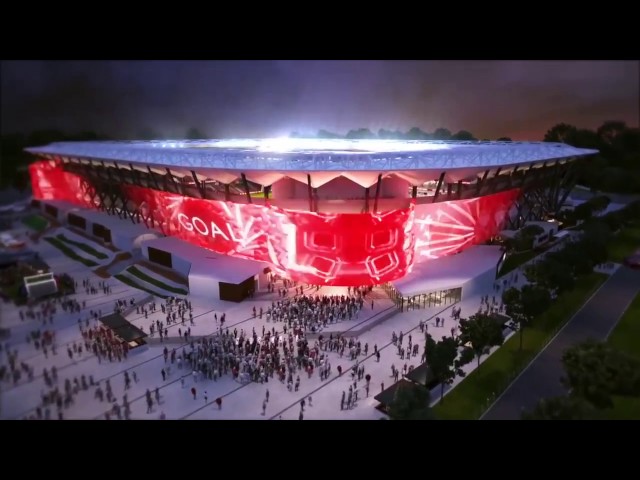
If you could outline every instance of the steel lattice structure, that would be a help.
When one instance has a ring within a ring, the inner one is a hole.
[[[343,280],[353,285],[381,282],[404,275],[416,261],[452,254],[494,237],[504,225],[517,230],[526,221],[544,219],[555,214],[564,203],[577,178],[581,158],[597,152],[560,144],[524,142],[434,142],[315,140],[286,139],[280,140],[181,141],[177,142],[94,142],[60,143],[27,149],[41,160],[32,170],[34,189],[44,199],[62,199],[117,215],[222,253],[271,263],[280,272],[292,272],[310,283],[333,283]],[[272,188],[282,188],[282,182],[296,183],[294,196],[272,195]],[[332,190],[329,183],[342,178],[347,180]],[[264,193],[259,199],[252,195],[259,189]],[[342,195],[339,201],[332,200],[331,194]]]

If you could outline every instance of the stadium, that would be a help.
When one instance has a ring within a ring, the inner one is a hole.
[[[311,285],[342,286],[384,285],[415,294],[430,289],[425,285],[400,289],[410,279],[430,271],[459,270],[462,266],[437,267],[442,259],[457,257],[497,236],[503,228],[518,229],[529,220],[546,220],[562,206],[576,179],[578,159],[597,152],[548,142],[477,142],[320,139],[282,139],[236,140],[84,142],[59,143],[26,149],[37,158],[30,168],[34,198],[61,220],[115,245],[119,230],[131,230],[136,237],[128,247],[140,247],[151,261],[181,271],[188,276],[192,293],[198,276],[204,285],[212,270],[228,272],[220,277],[220,298],[246,298],[262,275],[274,274]],[[118,223],[97,219],[93,210],[120,219]],[[238,287],[229,287],[223,295],[223,283]]]

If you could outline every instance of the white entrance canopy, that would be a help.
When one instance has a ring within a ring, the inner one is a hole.
[[[186,273],[179,267],[181,263],[191,264],[188,273],[190,281],[196,278],[205,278],[209,281],[238,284],[262,272],[268,265],[261,262],[222,255],[209,250],[186,242],[174,237],[165,237],[143,242],[143,251],[149,246],[172,254],[173,267],[181,273]]]
[[[475,245],[458,254],[416,264],[411,272],[399,280],[392,282],[393,287],[404,297],[409,297],[426,293],[457,288],[491,270],[495,270],[502,255],[501,246]]]

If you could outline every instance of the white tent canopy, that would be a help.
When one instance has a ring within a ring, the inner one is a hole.
[[[238,284],[262,272],[269,266],[265,263],[222,255],[201,247],[196,246],[174,237],[165,237],[143,242],[143,252],[149,246],[172,254],[172,259],[175,265],[176,260],[191,264],[188,272],[190,287],[193,279],[204,279],[208,282],[214,281],[234,284]]]
[[[444,257],[415,265],[411,273],[399,280],[391,282],[395,289],[402,295],[406,297],[437,291],[457,288],[490,271],[495,271],[502,255],[501,246],[476,245],[458,254]]]

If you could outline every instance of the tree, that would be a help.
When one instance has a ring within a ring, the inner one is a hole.
[[[556,142],[572,144],[573,140],[575,139],[575,135],[577,131],[576,127],[565,123],[561,123],[554,126],[548,130],[544,137],[544,142]]]
[[[542,260],[525,266],[525,275],[528,281],[536,283],[550,291],[560,293],[572,289],[575,284],[575,279],[570,269],[563,263],[557,260],[552,253],[546,255]]]
[[[359,128],[361,129],[353,130],[349,131],[346,136],[347,139],[369,139],[376,138],[376,134],[375,136],[369,129],[365,128]]]
[[[413,140],[424,140],[429,139],[430,135],[420,129],[421,128],[416,127],[412,127],[405,135],[406,139]]]
[[[612,395],[619,395],[636,396],[640,395],[640,361],[614,349],[602,342],[587,341],[567,349],[563,355],[562,360],[566,375],[562,380],[563,385],[570,389],[571,393],[581,397],[600,409],[613,407]]]
[[[532,224],[525,226],[516,233],[514,240],[514,248],[518,251],[524,251],[532,249],[534,244],[535,239],[544,232],[544,229],[538,225]]]
[[[513,140],[509,137],[501,137],[496,140],[497,141],[510,142]]]
[[[593,411],[593,407],[581,397],[572,395],[567,395],[545,399],[541,399],[533,410],[529,412],[524,412],[522,416],[522,420],[583,420],[591,418]]]
[[[462,141],[473,141],[478,140],[471,133],[465,130],[461,130],[455,134],[451,136],[451,140]]]
[[[317,138],[323,138],[330,139],[343,138],[342,136],[336,133],[327,131],[328,130],[320,129],[317,133]]]
[[[185,137],[187,139],[195,140],[199,140],[208,138],[205,134],[198,129],[194,127],[192,127],[187,130]]]
[[[607,208],[611,202],[610,198],[604,195],[600,195],[593,197],[586,202],[592,207],[592,213],[599,213],[607,209]]]
[[[436,140],[450,140],[451,138],[451,133],[448,129],[444,128],[439,128],[434,131],[433,138]]]
[[[617,232],[624,224],[625,219],[624,217],[624,213],[620,211],[614,211],[602,217],[602,221],[606,224],[611,232]]]
[[[626,123],[622,121],[606,121],[598,128],[596,133],[603,143],[610,145],[612,145],[617,137],[621,134],[628,129]]]
[[[472,352],[476,358],[477,362],[477,367],[479,368],[482,355],[488,354],[492,346],[500,346],[504,341],[501,324],[490,315],[482,313],[478,313],[466,319],[460,319],[460,340],[463,345],[470,344],[464,349]]]
[[[548,290],[537,285],[527,284],[520,290],[512,288],[505,291],[502,297],[506,313],[512,320],[518,324],[520,339],[519,349],[522,350],[523,346],[523,336],[525,327],[531,323],[535,318],[545,312],[551,306],[551,296]]]
[[[464,377],[465,373],[462,369],[464,358],[458,359],[458,341],[452,337],[443,337],[440,341],[436,342],[431,335],[427,335],[425,348],[426,354],[426,362],[434,377],[440,384],[441,388],[441,402],[443,401],[444,391],[444,386],[452,383],[457,376]]]
[[[590,219],[593,215],[593,206],[588,202],[584,202],[574,208],[573,214],[575,219],[579,221],[586,221]]]
[[[389,415],[392,420],[430,420],[435,419],[430,405],[430,398],[429,391],[423,387],[415,384],[400,382],[395,392],[394,397],[389,408]]]
[[[396,131],[392,131],[384,129],[379,129],[378,132],[377,137],[381,139],[393,139],[398,140],[406,138],[404,133],[397,130]]]

